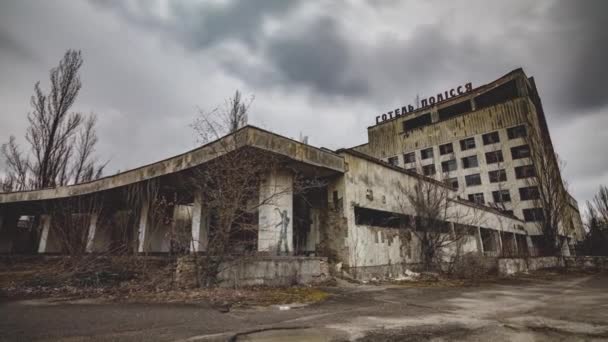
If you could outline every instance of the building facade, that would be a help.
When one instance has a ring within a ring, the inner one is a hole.
[[[446,100],[391,118],[368,128],[369,142],[354,149],[410,171],[441,180],[454,187],[461,198],[480,204],[490,206],[524,220],[527,231],[532,235],[541,235],[536,222],[541,219],[542,211],[538,204],[538,185],[534,183],[535,173],[529,143],[529,135],[540,131],[541,144],[552,144],[540,98],[533,78],[526,76],[522,69],[517,69],[490,83],[476,88],[468,86],[467,91]],[[570,238],[581,240],[584,234],[578,206],[575,199],[568,195],[569,205],[563,222]]]

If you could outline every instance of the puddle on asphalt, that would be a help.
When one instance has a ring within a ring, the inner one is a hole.
[[[312,328],[299,328],[297,329],[276,329],[248,334],[237,337],[236,341],[259,342],[301,341],[306,342],[329,342],[335,340],[335,335],[332,336],[332,334],[324,329]]]

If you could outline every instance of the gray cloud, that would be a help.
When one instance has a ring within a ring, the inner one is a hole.
[[[608,9],[608,2],[601,0],[592,0],[581,3],[569,1],[561,1],[555,4],[549,13],[549,17],[558,33],[552,37],[562,47],[560,52],[561,56],[553,56],[559,59],[568,59],[569,63],[563,63],[565,78],[559,82],[559,94],[560,104],[567,108],[576,110],[585,109],[597,109],[608,104],[608,93],[605,82],[608,78],[608,30],[606,26]]]

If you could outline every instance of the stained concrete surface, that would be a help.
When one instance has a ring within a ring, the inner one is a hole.
[[[0,304],[0,340],[107,341],[300,341],[494,341],[608,341],[608,274],[564,276],[558,280],[522,279],[477,287],[419,288],[392,286],[356,286],[333,288],[334,295],[324,303],[285,310],[274,308],[233,309],[228,313],[221,313],[206,305],[148,304],[101,304],[90,301],[68,303],[53,301],[13,301]]]

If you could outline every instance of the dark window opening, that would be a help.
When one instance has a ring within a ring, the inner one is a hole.
[[[477,109],[479,109],[495,105],[512,99],[518,97],[518,92],[516,82],[515,80],[512,80],[499,86],[478,96],[474,99]]]
[[[540,194],[537,186],[531,186],[527,187],[519,188],[520,199],[523,200],[534,200],[539,198]]]
[[[412,163],[416,161],[415,154],[415,152],[411,152],[403,155],[404,161],[405,164],[410,163]]]
[[[467,186],[471,186],[480,185],[482,184],[480,174],[471,174],[473,175],[469,175],[465,176],[465,182]]]
[[[523,124],[518,126],[512,127],[507,129],[507,134],[509,138],[510,139],[514,139],[522,137],[526,137],[527,133],[526,132],[526,128]]]
[[[506,172],[504,169],[500,169],[500,170],[491,171],[487,174],[489,174],[489,179],[491,183],[503,182],[507,180],[507,177]]]
[[[366,208],[355,206],[354,210],[355,212],[355,221],[357,225],[365,225],[389,228],[405,228],[410,227],[410,221],[411,217],[408,215]]]
[[[482,135],[482,139],[485,146],[486,145],[497,143],[501,141],[500,140],[498,132],[491,132],[493,133],[489,133]]]
[[[493,151],[485,153],[486,163],[488,164],[492,164],[502,162],[504,161],[503,155],[501,150],[496,150],[498,151]]]
[[[422,160],[426,159],[433,158],[433,149],[432,147],[430,148],[424,149],[420,151],[421,157]]]
[[[470,100],[466,100],[444,108],[438,110],[439,120],[445,120],[451,118],[464,113],[471,112],[472,108]]]
[[[428,113],[419,116],[415,118],[410,119],[403,122],[403,127],[404,131],[408,131],[411,130],[431,124],[432,122],[430,113]]]
[[[472,156],[462,158],[463,169],[464,168],[469,168],[476,167],[480,164],[478,164],[478,159],[476,155]]]
[[[521,179],[535,177],[536,173],[533,165],[525,165],[523,166],[515,167],[515,171],[516,177],[517,179]]]
[[[457,170],[457,163],[455,159],[451,159],[453,160],[443,161],[441,164],[443,173],[444,172],[448,172]]]
[[[453,147],[452,143],[448,143],[439,146],[440,155],[445,155],[451,153],[453,153]]]
[[[469,194],[468,196],[468,200],[471,202],[482,205],[485,203],[484,194],[482,193],[476,193],[474,194]]]
[[[422,167],[423,174],[426,176],[430,176],[435,175],[436,171],[435,166],[434,164],[429,164],[431,165],[426,165]]]
[[[398,166],[399,162],[398,163],[398,158],[399,157],[396,156],[388,158],[388,163],[394,166]]]
[[[509,190],[500,190],[496,191],[493,191],[492,194],[494,202],[497,203],[511,202],[511,199]]]
[[[461,140],[460,139],[460,143],[461,151],[463,151],[475,148],[476,147],[475,143],[475,139],[473,137],[465,139]]]
[[[454,177],[455,178],[449,178],[444,181],[447,185],[452,187],[452,188],[457,190],[459,187],[459,185],[458,178]]]
[[[524,221],[529,222],[535,222],[542,221],[544,220],[544,216],[543,209],[541,208],[530,208],[528,209],[523,209],[523,211]]]
[[[415,168],[409,168],[405,170],[409,172],[417,173],[417,169],[414,167]]]
[[[511,149],[512,159],[518,159],[530,157],[530,149],[528,145],[523,145],[519,146],[513,147]]]

